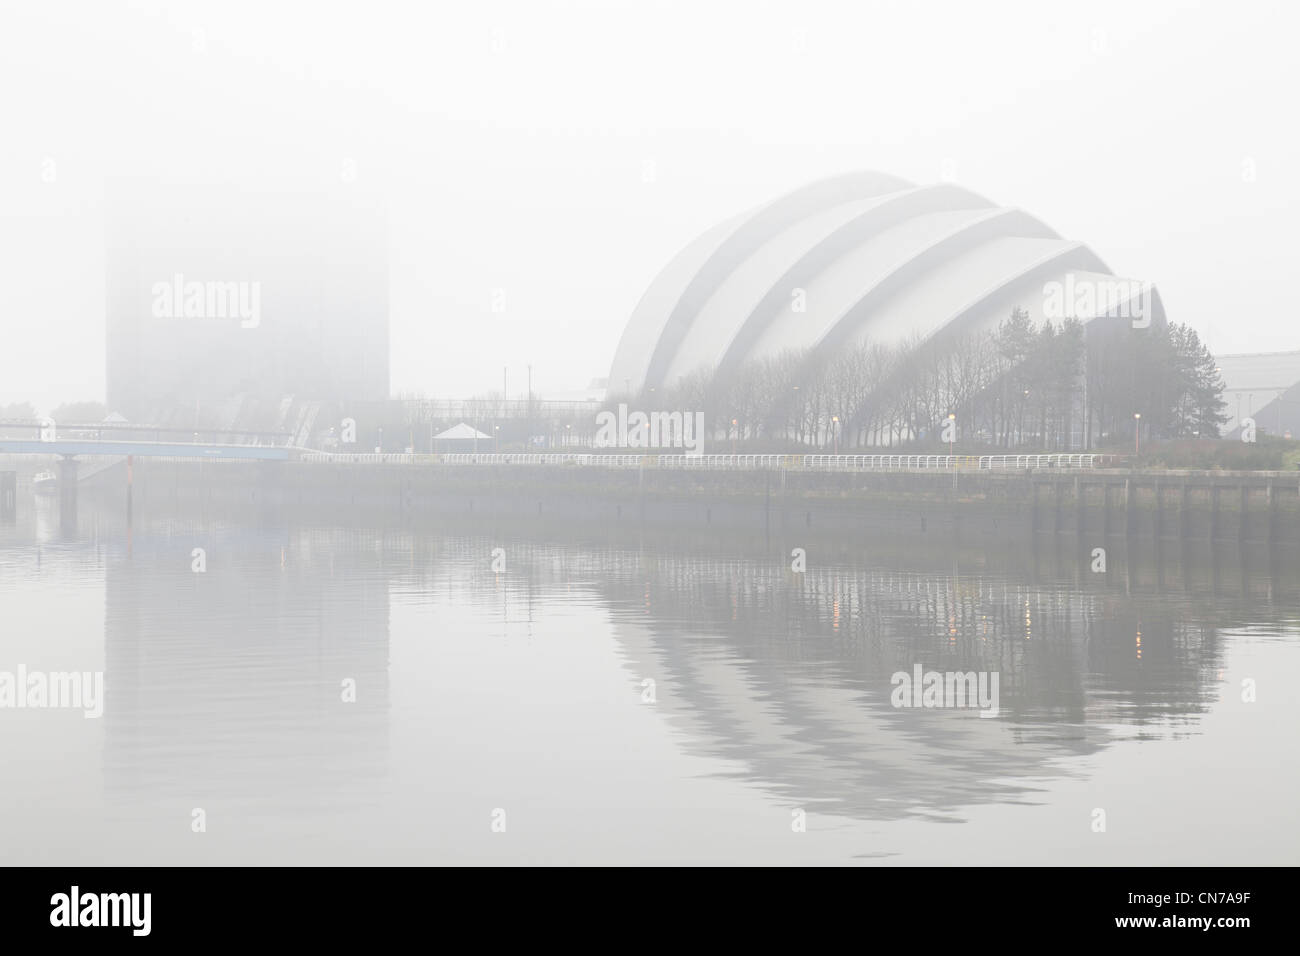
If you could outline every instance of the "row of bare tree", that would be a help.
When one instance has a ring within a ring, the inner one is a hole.
[[[1212,356],[1191,328],[1180,324],[1086,330],[1077,319],[1036,326],[1024,311],[1016,310],[995,329],[892,344],[866,342],[843,348],[827,358],[808,351],[789,351],[752,361],[725,377],[704,369],[682,378],[674,388],[644,391],[631,402],[638,407],[705,412],[706,432],[729,440],[779,442],[850,449],[917,443],[940,444],[954,434],[941,426],[951,417],[959,440],[983,446],[1077,449],[1131,437],[1136,426],[1152,437],[1216,436],[1224,420],[1221,381]]]

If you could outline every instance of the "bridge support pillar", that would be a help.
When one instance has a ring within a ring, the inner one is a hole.
[[[0,519],[8,521],[16,519],[17,483],[17,473],[13,471],[0,472]]]
[[[1086,487],[1077,475],[1073,478],[1075,507],[1074,530],[1077,537],[1082,537],[1085,527],[1085,517]]]
[[[60,528],[65,536],[75,535],[77,524],[78,461],[74,458],[64,456],[59,463]]]
[[[1163,536],[1163,488],[1158,478],[1153,481],[1154,503],[1153,528],[1153,536],[1157,541]]]
[[[1129,538],[1134,532],[1134,521],[1136,503],[1134,482],[1131,477],[1124,480],[1125,534]]]
[[[1240,484],[1239,495],[1239,514],[1238,537],[1243,540],[1247,538],[1248,530],[1249,496],[1249,487],[1243,479]]]
[[[1276,538],[1276,527],[1278,518],[1277,499],[1274,479],[1269,478],[1266,485],[1266,500],[1268,516],[1268,539],[1273,542]]]
[[[1180,539],[1185,539],[1189,534],[1190,519],[1189,504],[1189,492],[1188,479],[1183,478],[1180,484],[1178,518],[1178,535]]]
[[[274,521],[279,519],[282,511],[284,492],[283,487],[284,471],[279,461],[258,461],[258,477],[256,495],[259,505],[259,512],[263,521]]]

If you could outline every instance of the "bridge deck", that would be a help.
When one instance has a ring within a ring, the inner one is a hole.
[[[284,461],[292,457],[294,450],[284,446],[259,446],[215,444],[88,440],[74,439],[49,441],[0,439],[0,454],[62,455],[66,457],[87,456],[123,456],[210,459],[230,459]]]

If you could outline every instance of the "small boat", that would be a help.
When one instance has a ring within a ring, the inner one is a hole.
[[[38,473],[33,478],[33,489],[36,494],[47,495],[52,495],[57,491],[58,485],[58,479],[56,475],[53,471],[46,470]]]

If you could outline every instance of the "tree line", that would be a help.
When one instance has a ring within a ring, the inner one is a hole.
[[[1025,311],[1016,309],[994,329],[905,340],[897,343],[861,342],[838,350],[828,357],[809,350],[792,350],[750,361],[727,375],[705,368],[683,377],[672,388],[646,389],[632,400],[642,409],[704,410],[707,433],[723,439],[853,449],[941,443],[942,424],[951,417],[963,445],[1044,450],[1077,450],[1130,441],[1140,426],[1143,438],[1217,437],[1228,417],[1224,412],[1223,383],[1212,354],[1189,325],[1171,324],[1135,328],[1129,323],[1096,324],[1085,333],[1083,322],[1073,319],[1036,326]]]

